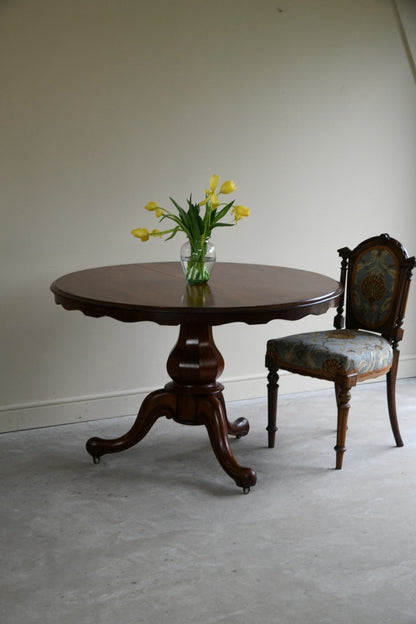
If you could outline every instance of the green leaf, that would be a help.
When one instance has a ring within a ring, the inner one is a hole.
[[[165,239],[166,241],[172,239],[180,229],[178,225],[172,232],[170,236]]]
[[[221,223],[221,222],[213,225],[212,228],[213,229],[217,227],[230,227],[235,225],[235,223]]]
[[[176,201],[172,198],[170,198],[173,203],[177,209],[179,213],[179,217],[172,215],[170,218],[176,221],[180,225],[182,225],[183,229],[188,235],[192,230],[192,226],[190,217],[188,215]]]
[[[190,234],[190,228],[188,223],[186,222],[184,223],[182,219],[174,214],[165,215],[167,219],[168,218],[176,223],[177,223],[179,229],[183,231],[189,236]],[[186,217],[186,212],[185,215]]]
[[[230,209],[233,205],[234,203],[234,199],[233,201],[229,203],[223,208],[215,215],[215,219],[213,219],[213,226],[214,228],[217,223],[217,222],[224,218],[229,211]]]
[[[216,210],[211,210],[211,209],[207,204],[206,207],[203,222],[205,235],[208,236],[210,235],[212,219],[215,217]]]
[[[198,203],[197,204],[193,204],[192,201],[192,195],[189,196],[191,197],[187,200],[188,206],[188,210],[193,209],[198,215],[200,211],[200,207]]]
[[[204,225],[202,220],[200,216],[196,210],[194,206],[189,209],[188,213],[191,223],[191,230],[195,239],[200,239],[204,232]]]

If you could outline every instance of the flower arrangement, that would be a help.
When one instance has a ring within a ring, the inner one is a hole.
[[[166,240],[170,240],[180,231],[184,232],[188,239],[190,250],[184,269],[186,277],[191,284],[205,282],[209,279],[210,270],[204,265],[212,230],[217,227],[229,227],[234,225],[241,219],[251,214],[249,208],[241,205],[234,205],[234,200],[230,202],[220,202],[218,195],[227,195],[235,191],[237,187],[231,179],[222,183],[218,191],[219,175],[212,175],[209,182],[209,188],[205,192],[205,197],[201,202],[193,203],[192,194],[187,201],[188,209],[184,210],[174,199],[170,198],[178,213],[167,210],[153,201],[149,202],[144,208],[149,211],[154,212],[160,223],[167,219],[175,223],[172,228],[161,231],[157,228],[150,231],[146,228],[137,228],[132,230],[132,235],[146,242],[151,237],[161,237],[168,234]],[[222,220],[230,213],[234,217],[232,222]],[[205,210],[202,216],[201,209],[205,206]]]

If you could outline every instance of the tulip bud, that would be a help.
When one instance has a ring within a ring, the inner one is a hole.
[[[156,202],[152,201],[145,206],[145,209],[149,211],[153,211],[157,209],[158,207]]]
[[[143,242],[149,240],[149,232],[147,228],[136,228],[131,231],[131,232],[136,238],[140,238]]]
[[[229,181],[226,181],[222,184],[220,189],[220,193],[224,194],[228,194],[231,193],[237,189],[237,187],[233,181],[231,180],[227,180]]]

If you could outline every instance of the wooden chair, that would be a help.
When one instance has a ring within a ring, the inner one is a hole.
[[[398,344],[404,335],[402,327],[412,271],[416,264],[415,257],[410,258],[401,244],[386,233],[365,240],[353,250],[345,248],[337,250],[341,258],[341,282],[344,287],[344,297],[337,309],[337,314],[334,320],[334,330],[305,333],[269,340],[267,344],[266,365],[268,369],[268,446],[273,449],[275,442],[278,383],[278,370],[281,369],[334,382],[338,413],[336,447],[336,468],[341,470],[343,459],[351,394],[350,390],[358,382],[386,374],[388,412],[393,433],[397,446],[403,446],[396,413],[395,390],[399,356]],[[345,329],[343,314],[345,298],[346,304]]]

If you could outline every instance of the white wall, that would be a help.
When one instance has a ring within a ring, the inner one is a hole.
[[[55,306],[48,286],[59,275],[85,267],[141,261],[177,260],[182,240],[139,242],[128,233],[133,226],[155,226],[153,216],[142,209],[149,199],[166,204],[169,194],[182,201],[191,192],[199,196],[213,172],[238,183],[237,201],[251,207],[252,215],[234,228],[219,231],[215,238],[219,260],[290,265],[338,276],[337,247],[354,245],[367,236],[387,232],[401,240],[411,253],[416,253],[416,88],[390,0],[10,0],[0,4],[0,163],[2,224],[1,233],[1,430],[132,413],[147,390],[166,383],[165,360],[176,339],[177,330],[148,323],[128,325],[109,319],[91,319]],[[266,326],[250,327],[238,324],[216,328],[214,337],[227,362],[223,377],[228,400],[265,395],[264,349],[267,337],[332,325],[333,312],[293,324],[278,320]],[[400,376],[416,375],[416,288],[409,300]],[[400,1],[409,34],[415,42],[416,20],[411,0]],[[281,384],[282,392],[305,389],[310,380],[288,375]]]

